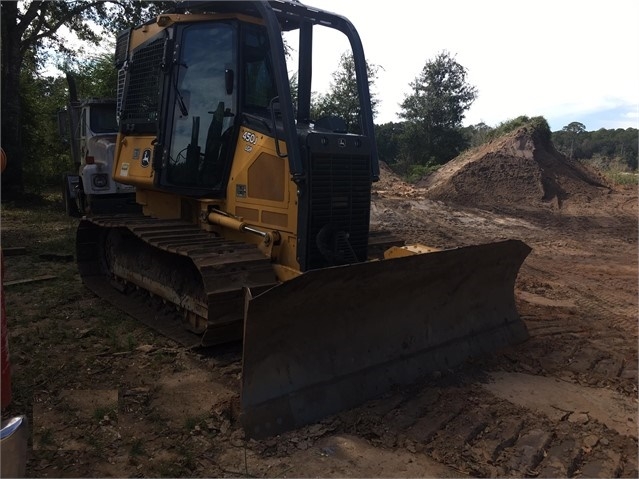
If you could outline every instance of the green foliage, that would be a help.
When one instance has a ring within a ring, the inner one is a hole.
[[[25,182],[32,188],[39,189],[58,180],[60,173],[65,170],[66,154],[58,143],[53,140],[56,121],[53,116],[56,109],[64,105],[55,79],[41,77],[40,71],[48,59],[64,63],[66,69],[72,69],[74,64],[83,70],[87,65],[77,63],[73,58],[87,54],[81,48],[77,48],[60,33],[63,26],[83,40],[95,46],[105,42],[105,36],[112,43],[117,32],[146,20],[166,9],[175,6],[175,2],[160,2],[74,1],[39,1],[1,2],[2,64],[1,72],[2,136],[1,142],[10,162],[2,176],[3,200],[19,197],[24,191]],[[112,96],[110,75],[104,68],[99,58],[94,66],[96,70],[89,77],[104,79],[104,85],[95,84],[89,89],[97,91],[94,95]],[[44,92],[44,97],[39,97],[39,88]]]
[[[403,175],[405,180],[412,183],[416,182],[420,180],[426,176],[438,170],[443,165],[431,164],[429,165],[410,165],[406,174]]]
[[[606,171],[603,171],[604,174],[613,184],[618,185],[630,186],[632,185],[637,186],[638,184],[639,175],[635,172],[619,171],[610,170]]]
[[[291,101],[294,106],[294,108],[297,108],[298,100],[298,88],[299,82],[298,75],[299,74],[295,73],[289,77],[289,86],[291,94]]]
[[[562,131],[566,133],[570,141],[570,146],[568,155],[571,160],[573,157],[573,150],[575,141],[579,135],[585,132],[586,128],[582,123],[578,122],[571,122],[570,124],[563,127]]]
[[[392,122],[376,126],[375,131],[376,140],[378,151],[379,159],[390,165],[397,163],[399,158],[400,145],[402,136],[404,131],[404,123],[395,123]]]
[[[558,150],[567,155],[579,160],[592,160],[598,163],[612,163],[616,162],[628,170],[637,170],[638,164],[639,130],[635,128],[619,129],[601,129],[591,132],[583,131],[576,135],[565,128],[552,134],[552,140]],[[603,165],[604,169],[609,166]]]
[[[66,105],[66,81],[62,78],[36,76],[28,67],[23,67],[21,97],[24,163],[23,164],[24,181],[30,191],[40,192],[52,185],[58,185],[61,181],[61,174],[66,171],[71,170],[73,166],[69,152],[59,139],[57,121],[57,111]]]
[[[486,137],[487,141],[495,139],[515,131],[520,128],[524,127],[531,128],[535,134],[539,135],[540,138],[546,141],[550,141],[551,137],[551,130],[545,118],[541,116],[535,117],[530,117],[523,115],[501,123],[487,134]]]
[[[487,142],[490,133],[494,129],[483,122],[477,123],[479,124],[469,126],[462,129],[462,133],[464,136],[466,142],[471,148],[479,146]]]
[[[33,61],[30,66],[25,64],[22,74],[21,103],[23,123],[24,183],[29,191],[40,192],[52,186],[59,186],[63,173],[74,169],[68,145],[61,141],[58,126],[58,112],[68,105],[68,85],[64,76],[48,77],[37,75]],[[71,72],[77,80],[79,98],[95,97],[114,98],[116,94],[117,82],[117,73],[113,65],[113,55],[107,54],[85,61],[77,62]]]
[[[433,149],[430,146],[431,141],[429,136],[420,123],[405,121],[403,132],[400,138],[399,161],[407,165],[420,164],[424,165],[432,162],[434,159],[431,154]]]
[[[115,98],[117,94],[117,71],[114,66],[114,53],[107,53],[92,58],[79,61],[72,65],[67,63],[63,66],[62,70],[71,74],[74,76],[78,90],[78,98],[83,99],[94,97],[97,98]]]
[[[336,116],[343,119],[346,123],[348,132],[357,133],[361,132],[359,118],[360,114],[355,63],[352,53],[348,52],[341,55],[338,68],[332,75],[333,80],[330,85],[330,91],[326,94],[315,94],[311,104],[311,117],[316,120],[323,117]],[[367,70],[372,114],[376,115],[378,101],[372,90],[373,85],[377,78],[379,66],[368,63]]]
[[[445,51],[438,54],[434,60],[427,61],[420,74],[410,85],[413,91],[411,94],[407,95],[401,105],[402,110],[400,116],[408,121],[423,123],[429,126],[451,128],[460,127],[465,113],[477,97],[477,89],[466,82],[467,70]]]
[[[609,182],[615,185],[637,185],[639,177],[636,168],[632,169],[627,163],[625,159],[620,157],[615,157],[603,156],[599,154],[595,154],[592,158],[579,160],[584,163],[588,164],[598,170],[607,178]]]
[[[530,122],[530,117],[523,115],[512,119],[510,119],[500,123],[488,133],[487,138],[489,141],[500,137],[510,133],[526,125]]]
[[[529,128],[544,141],[551,141],[557,150],[569,156],[571,145],[574,140],[573,158],[590,163],[608,177],[613,184],[637,184],[638,146],[639,130],[634,128],[610,130],[602,129],[592,132],[585,131],[585,126],[578,122],[573,122],[559,131],[551,132],[548,123],[544,117],[530,117],[523,115],[503,122],[493,128],[483,123],[462,128],[457,131],[463,136],[463,142],[470,147],[477,147],[487,142],[508,134],[522,127]],[[423,148],[410,133],[416,126],[408,122],[382,124],[376,126],[376,139],[381,160],[387,163],[398,174],[411,181],[425,176],[438,162],[435,157],[419,158],[419,148]]]
[[[38,49],[38,55],[48,54],[42,48],[53,48],[57,54],[66,57],[67,61],[72,61],[77,53],[65,38],[59,35],[59,29],[63,25],[73,32],[81,40],[90,44],[98,45],[105,41],[103,33],[96,25],[113,34],[147,20],[167,9],[175,6],[175,2],[167,1],[151,1],[147,2],[133,1],[122,2],[118,1],[83,1],[74,0],[61,2],[22,1],[23,9],[26,13],[22,17],[25,30],[21,40],[30,47]],[[111,42],[115,38],[108,38]]]
[[[568,125],[563,127],[562,130],[563,131],[577,135],[582,133],[586,131],[586,129],[585,125],[579,122],[572,122]]]
[[[477,89],[466,81],[467,71],[448,52],[443,51],[432,60],[427,61],[420,74],[410,85],[412,93],[406,96],[401,105],[400,117],[406,120],[408,125],[404,132],[400,155],[405,163],[426,165],[433,160],[439,164],[443,164],[458,155],[467,145],[465,138],[461,131],[461,126],[465,113],[476,99]]]

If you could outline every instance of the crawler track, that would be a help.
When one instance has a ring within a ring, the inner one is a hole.
[[[276,278],[269,260],[253,245],[227,240],[201,230],[196,226],[180,220],[160,220],[139,216],[114,215],[82,219],[77,232],[77,256],[79,272],[85,285],[98,295],[150,326],[186,345],[212,345],[241,339],[244,301],[244,286],[258,292],[276,285]],[[150,306],[149,299],[165,306],[159,310]]]
[[[78,228],[76,241],[78,268],[84,284],[97,295],[149,326],[186,346],[209,346],[241,339],[244,308],[244,288],[250,288],[253,296],[278,284],[270,261],[255,245],[228,240],[207,232],[188,222],[177,220],[160,220],[137,215],[112,215],[82,219]],[[378,231],[370,234],[369,249],[373,256],[381,256],[385,248],[404,243],[388,232]]]

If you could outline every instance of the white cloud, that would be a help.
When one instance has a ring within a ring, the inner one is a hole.
[[[76,58],[85,59],[97,58],[105,54],[112,53],[115,48],[115,36],[104,29],[91,20],[87,22],[95,32],[99,34],[102,40],[98,46],[79,39],[76,33],[71,30],[65,25],[61,26],[58,33],[65,43],[66,47],[77,52]],[[55,51],[51,50],[48,52],[50,56],[41,69],[40,73],[46,76],[55,76],[62,75],[62,71],[57,67],[64,62],[64,56]]]
[[[492,126],[521,115],[544,116],[555,129],[568,117],[572,122],[588,117],[593,128],[637,127],[637,109],[639,105],[639,31],[636,24],[639,17],[639,3],[635,0],[611,0],[597,3],[578,0],[538,0],[534,2],[519,2],[503,0],[451,0],[444,2],[417,0],[395,0],[390,3],[368,2],[361,0],[302,0],[305,4],[346,16],[358,30],[369,62],[381,66],[375,88],[379,100],[377,124],[398,120],[399,105],[410,90],[409,84],[417,77],[426,62],[444,50],[449,51],[468,70],[468,82],[478,88],[479,96],[466,115],[465,124],[475,124],[482,121]],[[349,48],[342,34],[326,28],[314,34],[316,53],[314,60],[314,90],[326,91],[341,54]],[[90,53],[112,51],[114,39],[107,35],[101,48],[91,47]],[[70,44],[79,43],[73,34],[66,34]],[[596,112],[609,112],[596,119]],[[618,116],[610,116],[614,109]]]
[[[580,114],[624,106],[630,109],[639,105],[639,32],[636,25],[639,14],[639,3],[634,0],[612,0],[604,3],[586,2],[574,0],[539,0],[535,2],[517,2],[496,0],[435,2],[396,0],[391,4],[358,1],[330,0],[307,0],[307,4],[343,15],[351,21],[359,31],[368,60],[383,67],[376,84],[381,103],[376,121],[380,123],[397,120],[398,105],[409,91],[409,83],[415,79],[427,61],[443,50],[449,51],[468,71],[468,82],[478,87],[479,97],[468,112],[465,124],[474,124],[481,121],[491,125],[522,115],[551,118],[574,115],[577,122]],[[337,64],[325,64],[319,71],[335,71]],[[628,126],[636,125],[636,121],[628,119]]]

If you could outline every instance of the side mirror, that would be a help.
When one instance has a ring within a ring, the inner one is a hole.
[[[226,92],[229,96],[233,93],[234,81],[234,71],[231,69],[227,68],[226,70],[225,68],[225,84]]]

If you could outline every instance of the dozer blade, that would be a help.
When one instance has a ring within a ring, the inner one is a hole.
[[[531,249],[519,240],[499,242],[398,258],[311,271],[275,287],[253,298],[247,293],[244,334],[242,386],[242,424],[250,437],[264,437],[307,424],[380,395],[395,386],[413,383],[428,373],[454,367],[470,357],[492,352],[528,339],[527,330],[516,309],[514,295],[514,285],[519,269]]]

